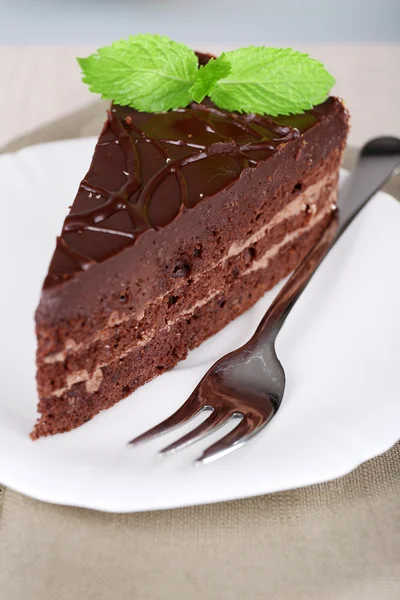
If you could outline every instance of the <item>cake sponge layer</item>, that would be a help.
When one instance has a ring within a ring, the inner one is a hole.
[[[332,211],[325,211],[314,226],[281,246],[276,254],[267,259],[264,256],[265,265],[248,271],[233,280],[229,286],[214,295],[203,305],[194,307],[191,313],[182,316],[179,320],[157,332],[146,344],[138,346],[115,360],[95,370],[89,378],[83,374],[84,380],[73,384],[59,395],[50,395],[40,399],[39,410],[42,414],[32,434],[32,438],[68,431],[81,425],[89,420],[102,410],[110,407],[148,381],[173,367],[187,356],[188,351],[199,345],[253,305],[263,294],[291,272],[319,238],[332,217]],[[77,376],[82,377],[81,369]]]

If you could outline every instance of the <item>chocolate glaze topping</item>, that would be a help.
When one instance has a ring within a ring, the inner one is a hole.
[[[221,191],[237,180],[245,169],[254,168],[274,155],[281,145],[297,139],[300,147],[302,133],[324,118],[333,99],[328,99],[325,103],[301,115],[275,118],[229,113],[217,108],[208,101],[165,113],[140,113],[129,107],[112,106],[95,149],[91,166],[80,187],[71,210],[64,223],[44,286],[48,288],[69,278],[78,271],[87,269],[92,263],[103,261],[131,245],[147,230],[155,230],[167,226],[183,211],[191,209],[204,199]]]

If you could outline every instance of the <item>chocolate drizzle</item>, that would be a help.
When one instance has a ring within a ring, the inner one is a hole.
[[[129,199],[141,186],[139,175],[139,156],[135,145],[132,141],[128,133],[112,112],[108,110],[108,126],[116,138],[115,142],[120,144],[125,156],[127,179],[123,186],[118,190],[114,192],[110,192],[98,186],[89,183],[84,179],[81,183],[80,188],[90,194],[99,196],[106,201],[98,207],[82,212],[71,214],[65,219],[63,233],[88,229],[105,220],[115,213],[121,210],[126,210],[132,221],[135,230],[139,221],[138,212],[133,205],[129,203]],[[119,235],[127,232],[121,232],[111,229],[107,232]],[[128,236],[134,238],[133,233]]]
[[[273,119],[254,115],[242,115],[221,111],[207,101],[199,105],[193,104],[186,108],[159,114],[140,113],[128,107],[113,106],[108,113],[108,117],[96,147],[91,167],[81,184],[73,206],[65,221],[44,287],[49,287],[68,278],[78,271],[86,269],[93,263],[102,261],[133,244],[143,232],[151,229],[156,230],[169,224],[184,210],[189,210],[205,199],[225,189],[237,180],[245,169],[251,169],[272,156],[280,145],[301,138],[301,133],[316,123],[321,116],[315,111],[296,116]]]

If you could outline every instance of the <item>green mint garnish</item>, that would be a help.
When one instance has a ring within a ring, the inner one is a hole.
[[[281,49],[277,48],[255,47],[252,46],[225,53],[231,64],[231,73],[224,79],[217,82],[211,93],[211,100],[221,108],[231,111],[275,115],[298,114],[324,101],[335,81],[322,64],[306,55],[288,48]]]
[[[200,66],[196,74],[196,77],[193,86],[189,89],[193,99],[194,100],[199,103],[207,96],[209,96],[212,90],[220,79],[227,77],[231,71],[231,64],[227,58],[226,54],[222,53],[217,59],[210,59],[206,65]]]
[[[96,53],[86,58],[77,59],[83,72],[83,81],[88,84],[91,91],[101,94],[102,98],[113,100],[116,104],[132,106],[141,112],[160,112],[188,105],[193,100],[189,90],[193,84],[198,68],[198,60],[193,50],[182,44],[157,35],[140,34],[113,43],[109,46],[101,48]]]
[[[104,98],[112,100],[117,104],[131,106],[142,112],[160,112],[187,106],[192,101],[200,102],[208,95],[218,107],[231,111],[275,115],[299,114],[324,101],[334,83],[334,79],[326,70],[322,64],[306,55],[288,48],[248,47],[221,54],[219,58],[210,60],[205,66],[199,66],[195,52],[183,44],[173,41],[166,37],[148,34],[140,34],[99,49],[96,54],[78,60],[82,70],[84,82],[88,84],[91,91],[98,93]]]

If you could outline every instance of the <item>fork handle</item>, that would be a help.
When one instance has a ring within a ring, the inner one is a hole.
[[[365,145],[360,153],[357,164],[346,185],[339,195],[338,210],[317,242],[293,273],[273,302],[266,313],[249,343],[255,343],[269,341],[273,344],[281,328],[294,305],[306,287],[321,263],[350,224],[371,198],[383,185],[400,165],[400,139],[388,137],[374,139]]]

